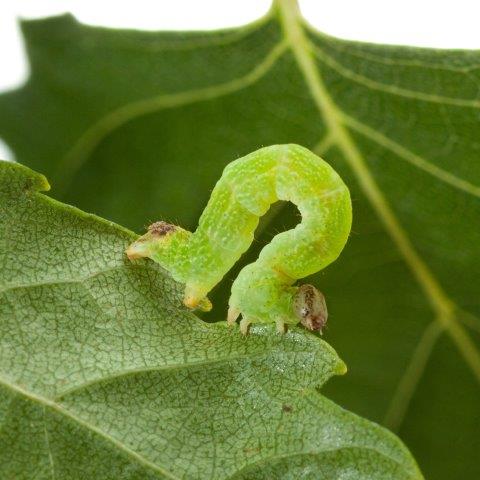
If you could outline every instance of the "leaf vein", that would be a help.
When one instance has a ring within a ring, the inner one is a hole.
[[[360,450],[371,451],[381,455],[381,456],[390,460],[399,466],[404,471],[407,469],[396,459],[372,447],[359,446],[353,445],[355,446],[349,446],[332,448],[328,448],[302,452],[303,451],[295,452],[290,452],[287,454],[272,455],[270,456],[251,463],[244,466],[232,475],[226,478],[226,480],[233,480],[243,473],[246,470],[254,466],[270,463],[272,461],[295,457],[310,455],[311,456],[318,456],[325,453],[346,451],[355,450]],[[417,475],[415,475],[410,478],[422,478]]]
[[[393,95],[426,102],[473,108],[480,108],[480,101],[478,98],[474,99],[459,98],[427,93],[421,91],[413,90],[395,85],[386,84],[370,78],[353,71],[338,62],[317,46],[311,46],[315,55],[318,59],[344,77],[370,89],[384,92]]]
[[[436,318],[446,329],[479,382],[480,382],[480,355],[470,336],[454,315],[454,305],[426,264],[417,252],[375,180],[361,152],[343,122],[341,110],[330,96],[316,65],[314,48],[306,37],[301,25],[298,6],[294,0],[277,0],[280,10],[281,22],[288,42],[318,110],[322,114],[327,127],[335,138],[338,147],[357,179],[363,191],[422,289],[436,314]]]
[[[271,69],[286,50],[286,42],[280,42],[266,55],[264,59],[245,75],[225,83],[203,88],[170,94],[163,94],[127,104],[109,113],[88,128],[61,160],[55,176],[58,193],[64,193],[70,184],[75,173],[79,169],[105,137],[126,123],[137,117],[167,109],[183,106],[203,101],[210,100],[239,91],[253,84],[262,78]]]
[[[28,391],[17,385],[13,384],[3,377],[0,377],[0,385],[17,395],[20,395],[44,408],[48,408],[53,411],[63,416],[68,418],[84,428],[95,433],[106,440],[111,443],[128,456],[134,459],[143,466],[162,474],[165,477],[171,480],[181,480],[164,468],[152,462],[133,450],[122,442],[76,414],[63,406],[49,399]]]
[[[39,282],[34,282],[26,284],[7,284],[7,286],[0,289],[0,294],[6,293],[12,290],[18,289],[22,289],[37,288],[45,286],[50,286],[66,284],[77,284],[85,282],[101,275],[107,273],[128,268],[124,265],[118,265],[99,270],[88,275],[82,277],[67,279],[47,279],[43,281]]]
[[[204,366],[212,366],[227,363],[236,362],[240,360],[247,360],[252,361],[264,358],[275,353],[275,350],[268,350],[260,353],[213,358],[201,360],[191,361],[187,359],[182,363],[160,365],[149,367],[144,367],[128,369],[116,372],[110,375],[105,375],[85,382],[67,389],[55,396],[53,400],[59,401],[68,395],[75,394],[92,386],[131,375],[155,372],[160,372],[193,368],[193,369]],[[296,356],[300,353],[311,353],[308,351],[304,352],[298,351],[291,352],[277,351],[285,355],[291,354]],[[206,328],[215,328],[208,325],[218,325],[218,323],[213,324],[207,324]]]
[[[315,35],[319,35],[327,42],[329,46],[342,54],[351,56],[372,62],[395,67],[404,67],[421,68],[433,70],[442,70],[450,72],[462,73],[466,75],[480,68],[480,64],[474,64],[467,66],[457,66],[440,63],[429,62],[424,59],[420,60],[412,59],[396,59],[385,56],[381,56],[373,53],[360,50],[353,50],[350,45],[344,45],[344,40],[329,36],[312,28],[307,23],[306,27]],[[413,52],[420,52],[423,50],[414,46]],[[430,54],[436,51],[429,51]]]
[[[52,480],[55,480],[56,476],[55,471],[55,466],[52,452],[50,444],[46,416],[46,408],[47,407],[43,406],[43,415],[44,433],[45,441],[48,454],[51,472]]]
[[[341,119],[345,124],[364,136],[370,139],[387,150],[392,152],[402,159],[433,176],[441,181],[467,193],[480,198],[480,187],[451,173],[437,166],[421,156],[416,154],[378,131],[357,120],[343,112],[340,112]]]
[[[437,341],[444,330],[439,322],[435,321],[427,325],[415,349],[408,365],[403,375],[398,384],[395,392],[386,413],[383,423],[386,427],[393,431],[397,431],[402,423],[412,398],[424,372]]]

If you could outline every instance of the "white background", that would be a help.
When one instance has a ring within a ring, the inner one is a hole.
[[[20,85],[28,75],[28,68],[17,23],[18,18],[35,18],[67,12],[73,13],[81,22],[104,26],[155,30],[159,29],[184,30],[212,29],[238,26],[256,19],[267,12],[271,0],[137,0],[133,1],[111,0],[0,0],[0,92]],[[312,25],[325,32],[339,37],[380,43],[401,44],[445,48],[480,48],[480,0],[299,0],[303,14]],[[0,158],[11,158],[11,154],[0,139]]]

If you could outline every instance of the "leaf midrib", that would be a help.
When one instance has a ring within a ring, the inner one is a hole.
[[[107,441],[111,443],[120,450],[143,466],[161,474],[171,480],[181,480],[181,478],[176,476],[163,466],[149,460],[119,440],[95,425],[84,419],[55,401],[43,396],[30,392],[19,386],[8,381],[0,376],[0,386],[37,404],[43,407],[44,422],[45,430],[45,437],[52,474],[54,474],[54,459],[50,447],[48,439],[48,429],[45,421],[47,408],[62,416],[75,422],[79,426],[98,435]],[[373,451],[384,457],[389,459],[399,466],[404,472],[405,469],[401,462],[382,451],[376,448],[359,445],[349,445],[349,446],[326,448],[311,452],[297,451],[292,451],[287,454],[281,455],[273,455],[262,459],[252,464],[247,464],[231,476],[226,478],[232,479],[240,473],[253,465],[266,463],[279,458],[288,458],[301,455],[318,455],[327,452],[354,449]],[[309,392],[316,396],[320,396],[317,390],[311,389],[304,389],[303,394]],[[419,472],[408,472],[414,479]]]
[[[470,336],[455,316],[455,306],[426,264],[416,251],[407,234],[404,230],[377,184],[361,153],[342,120],[342,111],[329,95],[319,71],[315,64],[313,47],[305,35],[300,14],[296,0],[275,0],[285,35],[317,108],[323,117],[326,126],[333,138],[334,142],[342,153],[357,179],[361,188],[413,274],[429,301],[436,315],[436,320],[449,334],[478,381],[480,382],[480,355]]]

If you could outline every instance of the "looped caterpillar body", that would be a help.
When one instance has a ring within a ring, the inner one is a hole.
[[[287,144],[262,148],[227,165],[215,187],[194,233],[164,222],[157,222],[150,226],[148,232],[127,248],[129,258],[149,257],[169,271],[175,280],[185,283],[184,302],[189,308],[211,309],[207,295],[252,243],[259,218],[266,213],[271,204],[279,200],[289,201],[297,205],[303,219],[295,228],[276,235],[268,245],[264,247],[257,260],[243,269],[233,283],[229,302],[228,323],[232,324],[242,314],[241,331],[246,334],[251,323],[276,323],[279,330],[284,331],[285,325],[301,323],[311,330],[321,330],[327,321],[327,311],[323,295],[312,285],[294,286],[296,280],[312,274],[324,268],[338,257],[346,242],[351,228],[352,211],[349,191],[339,175],[324,161],[305,148],[294,144]]]

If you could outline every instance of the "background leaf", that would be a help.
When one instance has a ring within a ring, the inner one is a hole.
[[[37,191],[49,189],[45,178],[19,165],[0,161],[0,260],[0,475],[2,479],[84,478],[167,479],[268,478],[299,478],[318,478],[318,474],[329,478],[414,479],[422,478],[407,449],[389,432],[338,407],[315,390],[333,375],[345,373],[345,366],[328,344],[303,330],[295,329],[286,336],[277,335],[273,326],[256,327],[248,338],[223,323],[207,324],[196,318],[181,305],[182,288],[150,260],[132,264],[125,258],[124,249],[136,236],[116,225],[45,197]]]
[[[33,74],[23,88],[0,97],[0,133],[16,153],[18,160],[53,177],[53,195],[141,232],[148,222],[162,218],[192,229],[226,163],[263,145],[293,142],[315,149],[338,170],[351,189],[354,202],[354,232],[340,260],[310,280],[325,292],[331,314],[327,339],[340,351],[350,368],[348,377],[325,386],[329,396],[346,407],[397,431],[414,453],[428,477],[439,479],[479,477],[480,419],[479,296],[480,252],[480,169],[478,165],[478,69],[480,54],[476,51],[452,51],[383,46],[344,41],[325,36],[303,24],[291,1],[277,1],[268,17],[244,28],[212,33],[159,33],[109,30],[81,25],[69,16],[22,23]],[[257,242],[243,262],[251,261],[273,234],[297,222],[296,211],[288,206],[275,208],[261,226]],[[209,320],[223,319],[229,287],[240,265],[212,295],[216,306]]]

